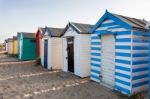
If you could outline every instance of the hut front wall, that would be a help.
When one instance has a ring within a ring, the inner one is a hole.
[[[92,35],[91,38],[91,79],[97,82],[101,82],[102,80],[101,76],[100,76],[102,72],[101,68],[102,66],[101,61],[102,55],[101,51],[102,47],[101,36],[106,35],[104,34],[100,34],[104,31],[112,31],[112,34],[109,35],[115,35],[115,67],[114,76],[115,76],[114,80],[115,84],[113,87],[117,90],[125,94],[130,95],[131,93],[131,89],[132,85],[131,80],[131,74],[132,66],[131,68],[132,62],[131,43],[132,38],[131,33],[131,31],[121,26],[116,22],[114,20],[108,19],[107,19],[99,26]],[[111,72],[107,72],[104,74],[108,75],[106,74],[108,73],[109,76],[109,73]],[[106,44],[105,46],[107,46]]]
[[[48,39],[49,40],[48,43],[49,43],[48,46],[49,44],[48,49],[48,55],[49,53],[48,61],[51,61],[49,62],[48,63],[48,69],[51,69],[49,68],[54,69],[62,69],[62,39],[57,37],[53,37]]]
[[[21,60],[35,60],[36,58],[36,41],[37,40],[33,39],[24,38],[23,40],[22,51],[22,55]]]
[[[16,55],[18,54],[18,41],[17,40],[13,40],[13,54]]]
[[[132,48],[133,56],[132,54],[133,59],[131,60],[133,60],[132,67],[132,94],[134,94],[139,92],[143,90],[147,90],[148,88],[148,73],[149,57],[149,51],[148,47],[149,47],[148,41],[149,43],[148,37],[148,33],[146,32],[138,31],[134,31],[132,32],[133,34],[133,42],[132,40],[133,44],[132,42],[133,46]]]
[[[11,54],[9,55],[13,54],[13,43],[14,42],[10,41],[8,43],[8,54]]]
[[[70,27],[68,28],[70,29],[68,29],[63,37],[63,71],[69,72],[68,71],[68,60],[65,58],[68,57],[67,54],[67,49],[66,51],[67,47],[67,39],[66,38],[71,36],[74,37],[74,74],[80,76],[82,76],[82,67],[81,69],[82,65],[81,62],[82,64],[81,57],[82,57],[81,54],[81,45],[82,47],[81,42],[81,35],[76,32],[75,30]]]

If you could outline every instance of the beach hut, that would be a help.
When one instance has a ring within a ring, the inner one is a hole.
[[[90,75],[90,35],[89,30],[91,29],[92,25],[86,24],[77,23],[69,22],[64,30],[62,34],[63,44],[62,42],[63,48],[63,71],[68,72],[68,71],[73,73],[78,76],[83,77],[91,76]]]
[[[62,28],[55,28],[47,27],[46,26],[45,31],[42,37],[41,50],[41,62],[43,67],[47,69],[53,70],[54,69],[62,69],[62,41],[60,37],[63,30]]]
[[[41,58],[41,44],[42,34],[44,34],[44,28],[39,27],[36,33],[36,42],[37,56],[39,58]]]
[[[19,50],[18,54],[20,54],[18,56],[19,60],[23,61],[30,60],[35,60],[36,58],[36,38],[35,33],[31,33],[22,32],[18,33]]]
[[[12,38],[8,38],[8,54],[11,55],[13,54],[13,39]]]
[[[113,88],[126,95],[130,96],[132,95],[148,89],[148,65],[149,61],[148,50],[148,31],[145,27],[147,22],[144,20],[137,19],[111,13],[107,11],[105,13],[99,20],[91,30],[92,35],[91,36],[91,79],[100,83],[108,87]]]
[[[14,36],[13,39],[13,55],[17,55],[18,53],[18,41],[16,36]]]
[[[149,64],[149,92],[148,96],[150,99],[150,61]],[[148,23],[147,24],[146,28],[149,29],[149,41],[150,39],[150,22]],[[149,42],[149,61],[150,59],[150,40]]]
[[[5,50],[8,54],[8,39],[6,39],[5,42]]]

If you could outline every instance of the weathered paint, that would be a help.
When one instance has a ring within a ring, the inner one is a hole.
[[[18,43],[17,39],[13,39],[13,54],[16,55],[18,54]]]

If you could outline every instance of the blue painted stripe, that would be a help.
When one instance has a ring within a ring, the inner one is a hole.
[[[100,67],[100,64],[91,63],[91,66]]]
[[[118,76],[125,78],[126,78],[130,79],[130,75],[120,73],[116,72],[115,71],[115,75]]]
[[[145,75],[141,75],[132,77],[133,80],[139,80],[137,79],[147,78],[148,76],[148,74],[143,74]]]
[[[130,95],[131,91],[130,93],[130,90],[124,88],[117,85],[115,85],[115,89],[116,89],[122,92],[128,94],[126,95]]]
[[[100,81],[100,77],[94,75],[90,75],[92,76],[90,77]]]
[[[131,31],[119,31],[115,34],[120,35],[130,35],[131,33]]]
[[[91,45],[101,45],[101,42],[91,42]]]
[[[147,81],[145,81],[133,84],[132,87],[134,88],[139,87],[145,85],[149,84],[148,83],[148,79]]]
[[[132,70],[133,72],[137,72],[146,71],[148,70],[148,67],[143,67],[145,68],[137,68]]]
[[[115,55],[118,56],[131,57],[131,54],[129,53],[115,52]]]
[[[130,65],[130,61],[118,59],[115,59],[115,62],[119,63],[128,64]]]
[[[113,22],[109,23],[101,24],[100,28],[101,27],[106,27],[114,25],[117,25],[116,22]]]
[[[91,58],[92,62],[93,61],[101,62],[101,60],[97,58]]]
[[[133,31],[133,35],[140,36],[144,36],[148,37],[148,33],[144,32],[135,31],[134,33]]]
[[[144,60],[140,61],[133,61],[133,65],[135,65],[146,64],[150,62],[147,60]]]
[[[98,36],[92,36],[91,39],[100,39],[100,37]]]
[[[118,38],[117,37],[116,42],[131,42],[131,38]]]
[[[100,74],[100,71],[92,69],[91,68],[91,72],[93,72],[97,74]]]
[[[117,69],[130,72],[130,68],[119,66],[115,66],[115,69]]]
[[[146,57],[150,55],[147,53],[136,53],[132,55],[134,56],[132,57]]]
[[[122,26],[115,26],[111,27],[108,27],[108,29],[113,29],[122,28]]]
[[[101,56],[101,54],[100,53],[92,52],[91,55],[94,56]]]
[[[91,50],[101,50],[101,48],[99,47],[91,47]]]
[[[143,47],[145,46],[133,46],[133,50],[148,50],[148,46]]]
[[[136,43],[147,43],[149,41],[147,40],[143,40],[137,39],[133,39],[133,42]]]
[[[130,50],[131,48],[131,46],[126,46],[116,45],[115,48],[118,49],[126,49]]]
[[[131,85],[130,82],[123,81],[119,79],[115,78],[115,82],[121,83],[121,84],[129,86]]]

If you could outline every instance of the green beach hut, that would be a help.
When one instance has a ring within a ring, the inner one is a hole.
[[[19,60],[24,61],[31,60],[35,60],[37,56],[36,53],[36,37],[35,33],[30,33],[22,32],[17,33],[19,34],[18,37],[19,52],[18,54],[20,54],[18,56]]]

